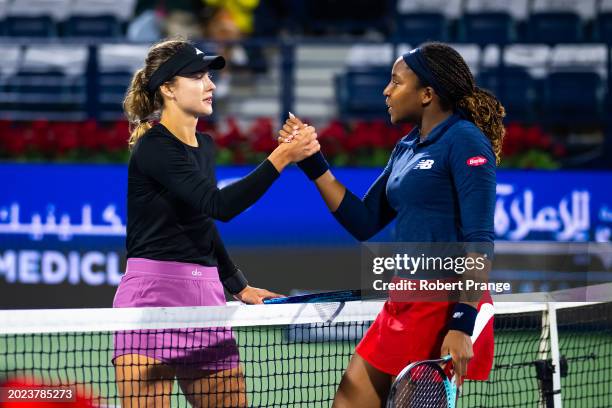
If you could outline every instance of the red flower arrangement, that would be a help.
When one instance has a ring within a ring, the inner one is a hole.
[[[129,155],[128,146],[129,130],[127,121],[118,121],[104,124],[91,120],[83,122],[51,122],[40,120],[32,123],[0,121],[0,157],[12,159],[93,162],[127,162]],[[334,166],[356,165],[381,167],[386,164],[393,146],[413,128],[409,125],[392,126],[384,120],[346,122],[333,120],[323,126],[318,126],[318,136],[325,155]],[[247,124],[242,124],[236,118],[230,117],[221,122],[199,121],[197,130],[212,135],[218,148],[217,160],[219,164],[241,165],[260,163],[276,146],[279,126],[270,118],[259,118]],[[550,136],[537,126],[525,126],[512,122],[507,127],[503,147],[502,166],[518,168],[555,168],[559,166],[558,159],[565,154],[564,146],[554,142]]]
[[[543,131],[539,126],[524,126],[517,123],[511,123],[506,128],[506,132],[502,149],[502,158],[501,167],[522,168],[555,169],[560,167],[559,159],[566,154],[565,147],[561,144],[554,142],[551,136]]]

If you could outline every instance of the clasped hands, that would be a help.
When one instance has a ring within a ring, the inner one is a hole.
[[[298,162],[320,151],[320,146],[315,128],[304,123],[298,118],[289,112],[289,117],[284,124],[282,128],[278,131],[279,136],[277,139],[280,148],[286,149],[288,154],[291,158],[291,162]]]

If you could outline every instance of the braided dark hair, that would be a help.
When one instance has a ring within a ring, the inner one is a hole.
[[[421,45],[421,49],[426,59],[428,67],[439,84],[449,93],[447,98],[440,97],[442,108],[447,109],[460,109],[466,114],[468,119],[474,123],[487,137],[491,142],[498,164],[501,159],[501,152],[505,128],[502,121],[505,116],[505,109],[497,98],[490,92],[476,86],[475,80],[466,62],[458,52],[446,44],[433,42]]]

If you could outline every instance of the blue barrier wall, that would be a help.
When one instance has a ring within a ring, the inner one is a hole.
[[[0,195],[0,248],[7,248],[18,242],[40,245],[47,248],[95,244],[102,246],[122,244],[126,220],[126,167],[122,165],[43,165],[1,164],[0,179],[5,183]],[[506,240],[609,241],[612,227],[612,172],[563,172],[499,171],[495,225],[497,239]],[[220,223],[221,234],[229,245],[339,245],[354,243],[353,238],[341,228],[330,215],[313,185],[296,168],[289,168],[258,203],[228,223]],[[334,174],[357,194],[363,194],[379,174],[379,169],[337,169]],[[251,167],[223,167],[218,169],[219,184],[224,185],[248,173]],[[390,226],[373,240],[392,240],[394,227]]]
[[[3,182],[0,197],[0,308],[61,307],[110,307],[125,264],[126,184],[126,165],[58,165],[0,164],[0,178]],[[257,285],[287,291],[293,288],[336,288],[357,287],[359,282],[347,282],[360,267],[359,249],[354,239],[335,222],[312,184],[295,168],[289,168],[257,204],[228,223],[219,223],[222,235],[235,261]],[[495,224],[498,240],[609,241],[612,227],[612,173],[576,172],[500,172],[498,176],[497,207]],[[334,174],[357,194],[363,194],[378,175],[378,169],[337,169]],[[218,168],[220,186],[249,173],[251,167]],[[373,239],[378,241],[393,240],[393,224]],[[498,267],[508,268],[508,260],[523,259],[510,254],[502,260],[498,257]],[[513,268],[532,268],[523,262]],[[589,270],[588,265],[581,265],[580,269]]]

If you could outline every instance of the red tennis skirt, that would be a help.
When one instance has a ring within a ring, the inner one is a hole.
[[[447,326],[456,303],[452,302],[396,302],[388,300],[372,325],[356,348],[356,352],[375,368],[385,373],[395,376],[407,365],[416,361],[439,358],[443,340],[448,331]],[[474,357],[469,361],[466,379],[475,380],[487,380],[492,366],[494,351],[493,322],[493,303],[490,294],[486,293],[480,301],[475,329],[475,333],[480,332],[473,344]]]

